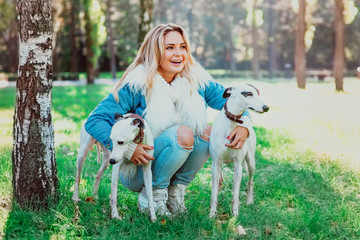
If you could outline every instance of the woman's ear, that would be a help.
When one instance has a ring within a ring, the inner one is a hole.
[[[223,98],[227,98],[230,97],[232,89],[234,88],[230,87],[228,88],[226,88],[223,94]]]

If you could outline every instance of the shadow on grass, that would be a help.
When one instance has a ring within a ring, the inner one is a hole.
[[[232,165],[224,166],[224,185],[219,197],[219,205],[217,219],[208,219],[210,201],[211,161],[207,162],[187,189],[186,202],[188,213],[172,220],[159,220],[152,224],[147,216],[137,211],[137,194],[129,191],[119,184],[118,204],[120,213],[124,218],[120,220],[111,220],[109,200],[111,177],[111,170],[107,169],[104,174],[99,193],[99,200],[94,203],[84,201],[87,196],[91,196],[92,186],[99,166],[96,162],[96,151],[91,151],[84,167],[80,195],[82,200],[79,204],[79,220],[74,220],[75,209],[71,199],[75,173],[76,146],[69,144],[62,145],[56,149],[60,187],[59,193],[60,199],[58,203],[54,203],[49,211],[34,212],[14,206],[6,220],[5,239],[55,239],[59,238],[72,239],[80,238],[95,239],[218,239],[240,238],[233,229],[240,223],[248,234],[242,238],[249,239],[269,238],[274,239],[317,239],[321,238],[330,239],[346,238],[355,239],[360,237],[359,225],[360,213],[360,206],[354,194],[345,195],[336,189],[336,184],[343,184],[345,188],[357,187],[359,182],[358,176],[351,179],[336,166],[331,163],[319,163],[320,159],[314,153],[297,151],[295,141],[285,132],[255,128],[258,136],[257,159],[257,169],[255,173],[255,201],[253,205],[241,204],[240,215],[237,219],[231,219]],[[244,176],[241,188],[242,192],[246,190],[247,176]],[[246,196],[242,193],[240,201],[244,204]]]

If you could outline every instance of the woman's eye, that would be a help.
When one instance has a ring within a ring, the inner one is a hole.
[[[172,50],[174,48],[172,47],[166,47],[166,50]]]
[[[182,45],[184,46],[180,46],[180,49],[186,49],[186,46]]]
[[[124,143],[124,141],[118,141],[118,143],[117,141],[118,145],[123,145]]]

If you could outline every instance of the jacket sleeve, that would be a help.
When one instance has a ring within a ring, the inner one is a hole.
[[[114,113],[119,113],[123,115],[129,112],[132,112],[138,104],[140,100],[140,94],[132,92],[129,86],[125,85],[124,87],[119,90],[119,103],[114,99],[113,94],[110,94],[100,102],[96,108],[92,112],[88,118],[85,124],[85,128],[88,133],[107,148],[112,151],[112,143],[110,139],[111,129],[115,122],[114,117]]]

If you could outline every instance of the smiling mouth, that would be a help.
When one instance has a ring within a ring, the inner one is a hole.
[[[182,60],[178,60],[174,61],[169,61],[173,64],[181,64],[182,62]]]

